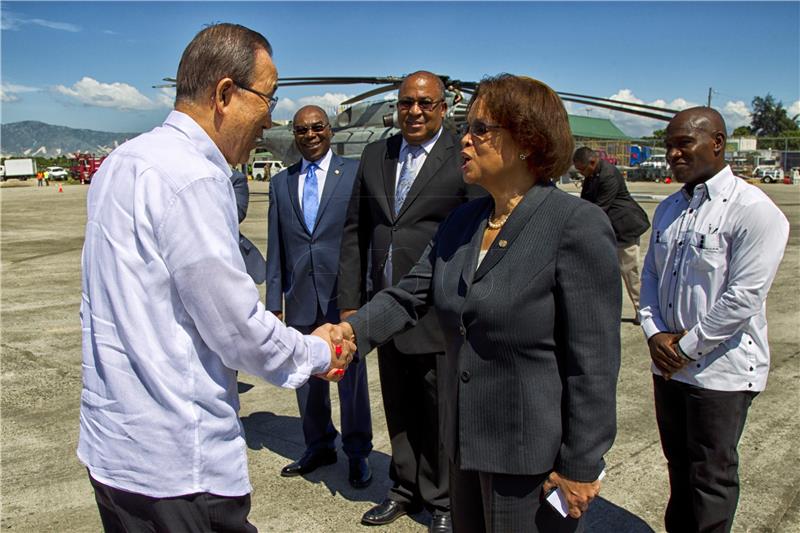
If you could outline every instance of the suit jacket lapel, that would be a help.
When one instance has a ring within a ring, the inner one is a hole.
[[[301,204],[298,195],[299,177],[302,165],[302,160],[289,168],[287,174],[287,180],[288,194],[292,205],[302,227],[308,231],[306,227]]]
[[[398,219],[407,210],[427,184],[441,167],[444,162],[451,154],[454,142],[452,137],[446,131],[442,131],[440,138],[436,142],[415,179],[398,214]]]
[[[343,177],[342,170],[344,163],[337,154],[333,153],[331,159],[329,168],[327,173],[315,224],[315,229],[319,224],[323,214],[334,192],[338,187],[339,183]]]
[[[487,197],[486,205],[475,224],[469,246],[469,252],[465,257],[464,263],[462,269],[462,278],[468,288],[473,282],[474,276],[482,242],[483,236],[487,226],[487,221],[490,214],[493,203],[489,197]]]
[[[396,181],[396,173],[402,141],[402,135],[396,135],[388,139],[386,146],[386,151],[382,168],[382,176],[386,195],[379,200],[386,200],[384,206],[389,220],[394,220],[394,204]]]
[[[535,186],[530,189],[514,210],[488,250],[487,254],[475,273],[473,283],[478,281],[496,264],[502,259],[508,249],[513,245],[514,241],[530,220],[533,214],[553,190],[554,186],[550,183]]]

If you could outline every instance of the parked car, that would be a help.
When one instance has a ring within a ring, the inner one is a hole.
[[[642,162],[639,166],[641,168],[662,168],[666,169],[667,167],[666,155],[662,154],[653,154],[646,160]]]
[[[51,166],[46,168],[46,172],[48,172],[49,179],[54,180],[65,180],[69,178],[69,174],[64,168],[57,166]]]

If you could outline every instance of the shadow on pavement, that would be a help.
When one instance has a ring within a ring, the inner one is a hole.
[[[244,429],[246,442],[251,450],[267,449],[286,458],[287,464],[300,458],[305,450],[300,418],[279,415],[269,412],[256,412],[241,418]],[[340,438],[337,438],[338,452],[338,462],[333,465],[322,467],[302,478],[311,483],[323,483],[332,495],[339,494],[347,500],[364,502],[379,503],[384,499],[391,485],[388,475],[390,458],[387,454],[373,450],[369,456],[369,460],[373,475],[373,480],[369,487],[362,489],[354,489],[348,482],[348,459],[341,450]],[[430,513],[424,512],[411,516],[416,522],[427,524],[430,520]]]
[[[586,533],[653,533],[654,531],[644,520],[624,509],[598,496],[590,505],[585,521]]]

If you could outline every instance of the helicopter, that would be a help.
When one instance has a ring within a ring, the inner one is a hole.
[[[285,77],[278,80],[278,87],[321,85],[371,84],[380,86],[356,95],[340,103],[340,111],[330,123],[334,135],[330,145],[338,155],[345,157],[359,159],[367,144],[392,136],[399,132],[396,99],[370,100],[373,96],[398,90],[405,76],[364,77]],[[459,136],[465,132],[469,101],[478,86],[479,82],[458,80],[445,75],[437,74],[444,84],[447,107],[443,125],[446,129]],[[621,112],[658,120],[669,121],[679,111],[645,104],[633,103],[582,94],[556,91],[562,100]],[[287,166],[300,159],[300,154],[295,145],[291,121],[286,126],[277,126],[265,131],[256,151],[268,151]],[[163,78],[171,84],[153,87],[174,87],[175,78]]]

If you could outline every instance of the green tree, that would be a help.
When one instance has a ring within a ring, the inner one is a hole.
[[[751,136],[752,132],[749,126],[740,126],[735,129],[732,134],[733,137],[740,137]]]
[[[765,97],[755,97],[751,104],[753,110],[750,130],[760,137],[772,137],[781,136],[786,132],[790,132],[798,130],[798,126],[796,120],[797,117],[791,118],[787,115],[787,110],[783,107],[782,102],[776,101],[772,95],[768,93]]]

